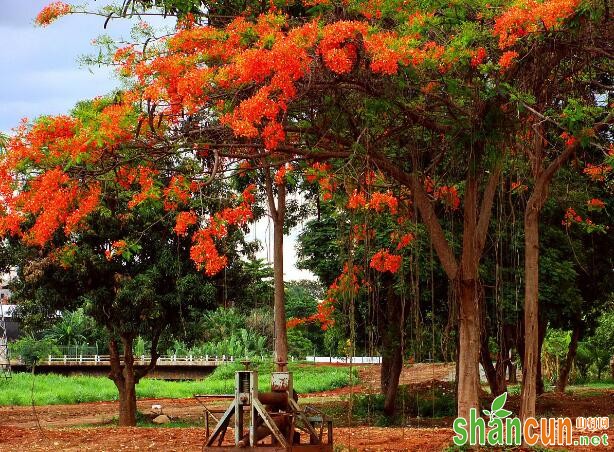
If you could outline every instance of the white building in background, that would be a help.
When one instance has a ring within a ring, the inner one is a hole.
[[[4,305],[9,304],[9,300],[11,295],[11,291],[9,289],[9,285],[11,281],[17,277],[16,269],[12,269],[5,273],[0,274],[0,303]]]
[[[19,321],[15,318],[13,314],[15,311],[16,305],[10,303],[11,292],[8,286],[13,279],[16,278],[16,270],[12,270],[0,275],[0,316],[4,317],[4,322],[6,329],[6,335],[9,340],[15,340],[19,335]]]

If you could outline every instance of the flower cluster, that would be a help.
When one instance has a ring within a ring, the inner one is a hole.
[[[511,192],[515,194],[516,194],[524,192],[528,190],[528,186],[524,184],[523,184],[519,181],[514,181],[510,183]]]
[[[176,220],[176,224],[174,230],[178,236],[186,236],[189,227],[197,223],[198,219],[197,214],[193,211],[184,211],[186,212],[181,212],[177,215]]]
[[[398,199],[390,192],[383,193],[381,192],[374,192],[371,196],[369,203],[370,208],[379,213],[383,211],[386,207],[391,214],[396,214],[398,207]]]
[[[487,57],[487,53],[484,47],[479,47],[472,55],[470,65],[475,68],[482,64],[486,58]]]
[[[596,165],[588,163],[582,172],[587,175],[591,180],[603,182],[606,178],[608,174],[612,171],[612,167],[608,164],[604,163]]]
[[[336,278],[327,291],[326,298],[318,304],[316,314],[303,318],[293,318],[287,321],[287,328],[293,328],[299,325],[316,322],[320,323],[322,330],[326,330],[334,324],[333,315],[337,301],[356,295],[360,289],[358,278],[360,271],[359,267],[355,265],[350,266],[346,263],[341,274]]]
[[[131,177],[134,176],[137,182],[140,187],[140,191],[136,193],[128,203],[128,207],[132,209],[147,200],[156,200],[160,198],[160,190],[154,178],[159,173],[157,170],[144,166],[139,166],[136,170],[136,174],[132,174]]]
[[[358,190],[354,190],[354,191],[349,197],[347,205],[347,208],[353,210],[365,207],[367,203],[365,193],[363,192],[358,192]]]
[[[566,211],[562,223],[564,227],[568,228],[575,224],[579,226],[587,233],[601,232],[604,233],[607,231],[608,227],[604,225],[597,224],[588,218],[583,219],[581,216],[576,213],[575,209],[569,207]],[[588,202],[589,210],[601,210],[606,206],[601,200],[593,199]]]
[[[591,211],[599,211],[605,208],[605,203],[601,200],[596,198],[590,199],[592,200],[587,201],[588,210]]]
[[[50,24],[60,17],[71,13],[72,9],[72,6],[60,1],[55,1],[44,7],[38,14],[35,19],[35,23],[40,26],[46,26]]]
[[[331,200],[333,196],[332,194],[337,186],[336,182],[330,173],[331,165],[327,163],[315,162],[306,172],[306,180],[310,183],[316,182],[319,184],[323,200],[327,201]]]
[[[574,209],[570,207],[566,210],[562,223],[564,226],[569,227],[574,223],[581,223],[583,220],[581,216],[576,213],[575,209]]]
[[[560,136],[565,142],[565,145],[568,147],[574,146],[578,141],[576,137],[572,135],[567,132],[563,132]]]
[[[115,257],[121,257],[126,251],[128,247],[128,243],[124,240],[119,240],[112,243],[109,249],[105,250],[105,255],[106,259],[110,261]]]
[[[76,202],[76,208],[69,213],[64,222],[64,231],[68,234],[79,229],[79,228],[87,216],[94,211],[99,204],[101,195],[101,189],[100,184],[96,182],[92,182],[89,187],[82,191],[79,198]]]
[[[399,238],[397,246],[397,250],[401,250],[406,247],[413,242],[415,238],[414,234],[410,233],[407,233],[402,236]]]
[[[355,190],[349,197],[347,204],[347,208],[354,210],[362,208],[369,208],[379,213],[383,212],[387,208],[391,214],[396,214],[398,207],[398,200],[392,193],[388,192],[384,193],[380,192],[373,192],[367,202],[367,194],[364,192]]]
[[[286,177],[289,172],[293,171],[294,168],[293,165],[288,163],[279,167],[274,177],[274,181],[276,185],[284,185],[286,182]]]
[[[566,19],[574,15],[580,6],[581,0],[546,0],[542,1],[532,0],[520,0],[514,5],[504,11],[495,21],[493,29],[495,36],[499,38],[499,48],[505,49],[515,45],[519,39],[531,33],[554,30]]]
[[[250,185],[244,191],[239,206],[226,208],[212,216],[208,220],[207,226],[197,231],[193,237],[193,244],[190,251],[191,258],[197,265],[199,269],[203,269],[207,275],[212,276],[220,272],[227,264],[228,260],[226,256],[220,254],[216,246],[215,240],[225,238],[228,233],[228,226],[235,225],[239,226],[244,225],[254,217],[251,208],[254,201],[254,197],[255,185]],[[185,219],[191,221],[195,217],[186,217]],[[178,232],[181,232],[181,227]]]
[[[166,211],[175,210],[179,207],[186,204],[189,201],[191,192],[191,185],[183,175],[179,175],[172,177],[168,185],[163,191],[164,199],[164,207]]]
[[[457,188],[454,186],[444,186],[446,185],[434,188],[433,195],[436,200],[440,200],[448,207],[453,210],[459,209],[460,205],[460,199]]]
[[[370,267],[382,273],[388,271],[392,273],[396,273],[401,266],[402,262],[402,256],[392,254],[387,250],[380,250],[374,254],[370,262]]]
[[[501,56],[498,63],[501,69],[502,70],[506,70],[510,68],[518,57],[519,56],[518,52],[514,51],[505,51]]]
[[[69,234],[79,229],[82,225],[83,221],[98,205],[101,194],[101,186],[97,183],[91,183],[88,189],[81,187],[78,182],[72,179],[61,169],[56,167],[41,174],[30,181],[28,190],[20,191],[8,191],[13,185],[9,183],[10,179],[3,181],[7,188],[2,190],[2,214],[0,218],[0,235],[10,234],[16,236],[23,237],[26,242],[33,245],[42,246],[49,242],[55,233],[63,227],[65,233]],[[22,231],[22,226],[30,215],[34,216],[34,222],[26,231]]]
[[[348,73],[353,69],[357,56],[357,46],[364,35],[366,35],[368,27],[366,23],[358,21],[338,21],[334,23],[326,25],[323,30],[323,37],[319,44],[318,50],[322,57],[327,67],[332,71],[339,74]]]

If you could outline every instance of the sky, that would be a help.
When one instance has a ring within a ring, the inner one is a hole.
[[[110,21],[105,31],[103,27],[105,18],[81,15],[63,17],[46,28],[34,27],[33,18],[51,0],[0,0],[0,97],[0,132],[9,133],[24,118],[32,119],[43,114],[65,114],[80,100],[87,99],[110,92],[120,85],[110,68],[102,67],[83,67],[78,61],[79,57],[97,52],[90,42],[103,33],[117,39],[129,36],[130,24],[126,21]],[[295,243],[300,227],[294,229],[284,240],[284,271],[286,280],[314,279],[314,274],[296,268]],[[259,256],[272,262],[272,249],[266,250],[272,243],[272,227],[266,218],[254,225],[250,234],[261,241],[263,248]],[[106,4],[104,0],[91,2],[93,6]]]

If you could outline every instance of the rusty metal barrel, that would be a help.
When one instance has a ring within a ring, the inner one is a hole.
[[[259,392],[258,397],[259,401],[264,405],[273,407],[278,408],[283,408],[287,407],[288,403],[288,396],[287,392]]]

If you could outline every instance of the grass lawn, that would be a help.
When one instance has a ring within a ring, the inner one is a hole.
[[[0,406],[23,406],[32,404],[31,394],[32,386],[34,382],[34,404],[39,405],[66,404],[100,401],[115,401],[118,397],[117,390],[112,381],[105,377],[74,376],[66,377],[52,374],[32,376],[28,373],[15,373],[12,379],[0,382]],[[234,393],[234,372],[243,368],[240,364],[227,364],[219,367],[206,379],[197,381],[167,381],[144,378],[137,386],[137,398],[188,398],[197,393],[206,394],[227,394]],[[300,393],[314,392],[328,390],[348,385],[350,380],[349,369],[344,367],[318,366],[294,363],[288,366],[293,373],[295,390]],[[273,369],[273,364],[262,364],[258,367],[259,375],[259,388],[264,391],[270,389],[270,373]]]

